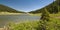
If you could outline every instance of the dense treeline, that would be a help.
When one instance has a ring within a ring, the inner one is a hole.
[[[0,4],[0,12],[5,12],[16,13],[24,13],[22,11],[18,11],[9,7],[2,4]]]
[[[30,13],[41,13],[43,9],[44,10],[45,8],[49,11],[48,12],[52,13],[56,13],[60,12],[59,8],[60,10],[60,1],[59,3],[60,0],[57,0],[55,1],[54,2],[43,8],[39,9],[38,10],[29,12]]]

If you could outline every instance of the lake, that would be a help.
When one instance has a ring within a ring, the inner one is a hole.
[[[40,16],[33,16],[26,14],[23,14],[19,15],[0,15],[0,27],[2,27],[8,23],[9,22],[15,22],[26,21],[26,20],[30,21],[35,20],[39,20],[40,18]]]

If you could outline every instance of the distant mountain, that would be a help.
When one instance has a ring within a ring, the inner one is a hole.
[[[16,13],[24,13],[22,11],[18,11],[14,9],[4,5],[0,4],[0,12],[5,12]]]
[[[29,12],[30,13],[41,13],[45,8],[49,11],[48,12],[52,13],[56,13],[60,12],[60,0],[57,0],[47,6],[43,8],[39,9],[38,10]]]

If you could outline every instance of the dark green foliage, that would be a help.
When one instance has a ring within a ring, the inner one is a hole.
[[[18,11],[16,10],[4,5],[0,4],[0,12],[5,12],[16,13],[22,13],[24,12]]]
[[[34,13],[32,14],[41,13],[42,9],[39,9],[35,11],[31,11],[28,13]]]
[[[49,19],[50,16],[49,16],[49,14],[46,8],[42,11],[41,20],[40,23],[39,22],[38,29],[37,30],[46,30],[46,26],[48,25],[46,23],[51,19]],[[41,23],[41,24],[40,24]]]
[[[43,10],[42,11],[41,20],[45,20],[49,21],[49,13],[46,8]]]

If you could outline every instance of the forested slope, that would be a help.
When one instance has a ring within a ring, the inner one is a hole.
[[[57,0],[52,3],[48,5],[43,8],[39,9],[38,10],[29,12],[30,13],[40,13],[45,9],[49,10],[47,11],[51,13],[56,13],[60,12],[59,8],[60,10],[60,1],[59,3],[60,0]]]
[[[5,12],[16,13],[22,13],[22,11],[18,11],[14,9],[4,5],[0,4],[0,12]]]

